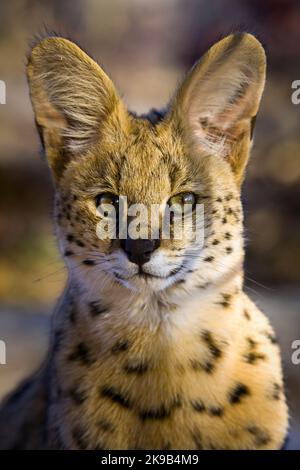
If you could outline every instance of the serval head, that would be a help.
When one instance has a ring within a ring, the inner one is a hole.
[[[161,290],[196,275],[198,283],[211,283],[239,267],[243,257],[242,216],[240,201],[240,189],[251,145],[253,127],[265,83],[265,55],[262,46],[251,34],[232,34],[214,45],[192,68],[164,112],[151,111],[147,116],[137,116],[127,110],[110,79],[98,64],[70,40],[58,37],[49,37],[41,41],[32,49],[28,64],[28,75],[31,97],[37,125],[53,177],[56,191],[56,204],[55,215],[60,246],[71,273],[84,279],[92,276],[95,282],[101,279],[116,285],[121,284],[132,290]],[[168,218],[169,233],[161,229]],[[175,236],[175,227],[183,228],[179,236]],[[129,212],[132,207],[138,208],[137,212]]]

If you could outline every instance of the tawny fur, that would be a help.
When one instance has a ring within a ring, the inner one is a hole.
[[[110,80],[96,63],[71,42],[61,38],[47,38],[34,47],[29,60],[28,73],[32,103],[55,184],[55,217],[60,248],[69,270],[68,283],[54,314],[51,345],[45,365],[23,388],[9,397],[0,411],[0,448],[129,449],[280,449],[287,433],[288,413],[284,392],[279,350],[274,333],[267,319],[243,292],[243,218],[240,197],[240,188],[249,154],[253,124],[263,90],[265,77],[265,57],[262,47],[252,35],[232,35],[213,46],[191,71],[163,116],[156,120],[136,117],[127,111]],[[203,248],[187,234],[182,240],[163,240],[146,267],[149,273],[160,277],[139,276],[121,248],[118,240],[99,240],[96,234],[97,215],[95,201],[98,194],[106,191],[127,196],[129,202],[164,205],[171,196],[186,191],[193,192],[205,208],[205,235]]]

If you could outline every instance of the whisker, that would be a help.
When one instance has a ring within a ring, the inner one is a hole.
[[[65,265],[64,267],[63,265],[62,267],[50,273],[46,274],[46,275],[39,278],[32,279],[34,283],[42,281],[58,273],[60,273],[66,269]]]
[[[261,283],[257,281],[245,274],[245,279],[249,281],[254,283],[255,284],[259,287],[263,288],[271,292],[273,292],[276,290],[272,288]]]

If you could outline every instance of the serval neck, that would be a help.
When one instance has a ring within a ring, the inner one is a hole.
[[[158,332],[168,335],[173,331],[179,330],[183,335],[186,328],[187,334],[193,327],[202,328],[214,318],[219,318],[218,323],[214,322],[221,330],[230,326],[230,321],[226,312],[230,311],[232,319],[234,319],[233,312],[240,310],[240,302],[243,278],[241,270],[226,275],[219,284],[197,284],[197,280],[174,285],[164,291],[156,292],[133,292],[122,286],[112,286],[106,284],[78,285],[74,280],[70,279],[61,305],[58,309],[56,320],[57,326],[72,324],[72,330],[76,329],[89,338],[101,338],[101,343],[105,337],[119,337],[119,331],[126,329],[130,334],[134,334],[141,330],[145,331]]]

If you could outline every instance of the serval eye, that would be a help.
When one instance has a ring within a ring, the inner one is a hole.
[[[117,211],[119,204],[119,196],[113,194],[108,192],[107,192],[99,194],[96,198],[96,205],[97,207],[102,206],[104,207],[106,205],[113,205]]]
[[[182,212],[185,207],[185,211],[190,211],[194,210],[196,203],[196,198],[194,194],[189,192],[184,192],[171,197],[168,202],[168,206],[173,207],[176,213],[176,208],[178,208],[178,211]]]

